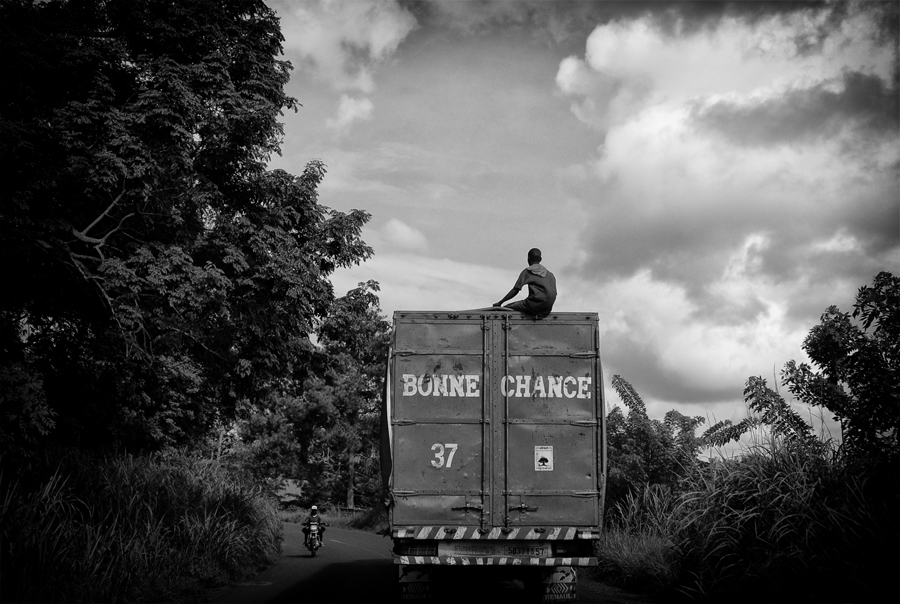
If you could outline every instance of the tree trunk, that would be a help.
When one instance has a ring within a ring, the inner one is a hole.
[[[355,509],[355,501],[354,497],[355,493],[354,487],[355,479],[355,464],[357,459],[357,455],[350,455],[348,459],[348,477],[347,486],[346,507],[350,509]]]

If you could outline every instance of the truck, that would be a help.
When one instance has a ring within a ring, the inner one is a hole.
[[[458,312],[398,311],[393,314],[393,334],[388,358],[383,409],[381,459],[393,560],[398,568],[399,598],[406,600],[427,600],[436,594],[441,581],[466,582],[466,573],[486,573],[499,581],[520,580],[532,599],[546,602],[575,600],[577,592],[577,568],[597,566],[595,547],[602,525],[606,471],[605,403],[600,353],[599,316],[595,313],[557,312],[538,318],[496,307]]]

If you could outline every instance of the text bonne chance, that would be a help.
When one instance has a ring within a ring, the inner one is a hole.
[[[592,377],[556,376],[507,375],[500,383],[501,396],[518,397],[572,398],[589,399]],[[402,396],[445,397],[480,397],[480,375],[423,374],[402,374],[403,385]]]

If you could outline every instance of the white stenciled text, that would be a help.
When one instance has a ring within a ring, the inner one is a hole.
[[[500,380],[500,396],[514,398],[566,398],[591,399],[592,378],[588,376],[530,375],[508,375]],[[481,396],[479,375],[464,374],[460,375],[446,374],[402,374],[402,396],[439,397],[453,397],[468,398]]]

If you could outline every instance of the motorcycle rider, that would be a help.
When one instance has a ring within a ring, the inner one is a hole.
[[[316,505],[311,505],[310,512],[303,523],[303,530],[305,537],[304,545],[307,545],[309,540],[310,525],[313,521],[318,524],[320,546],[324,547],[324,541],[325,523],[323,522],[318,514],[318,509]]]

